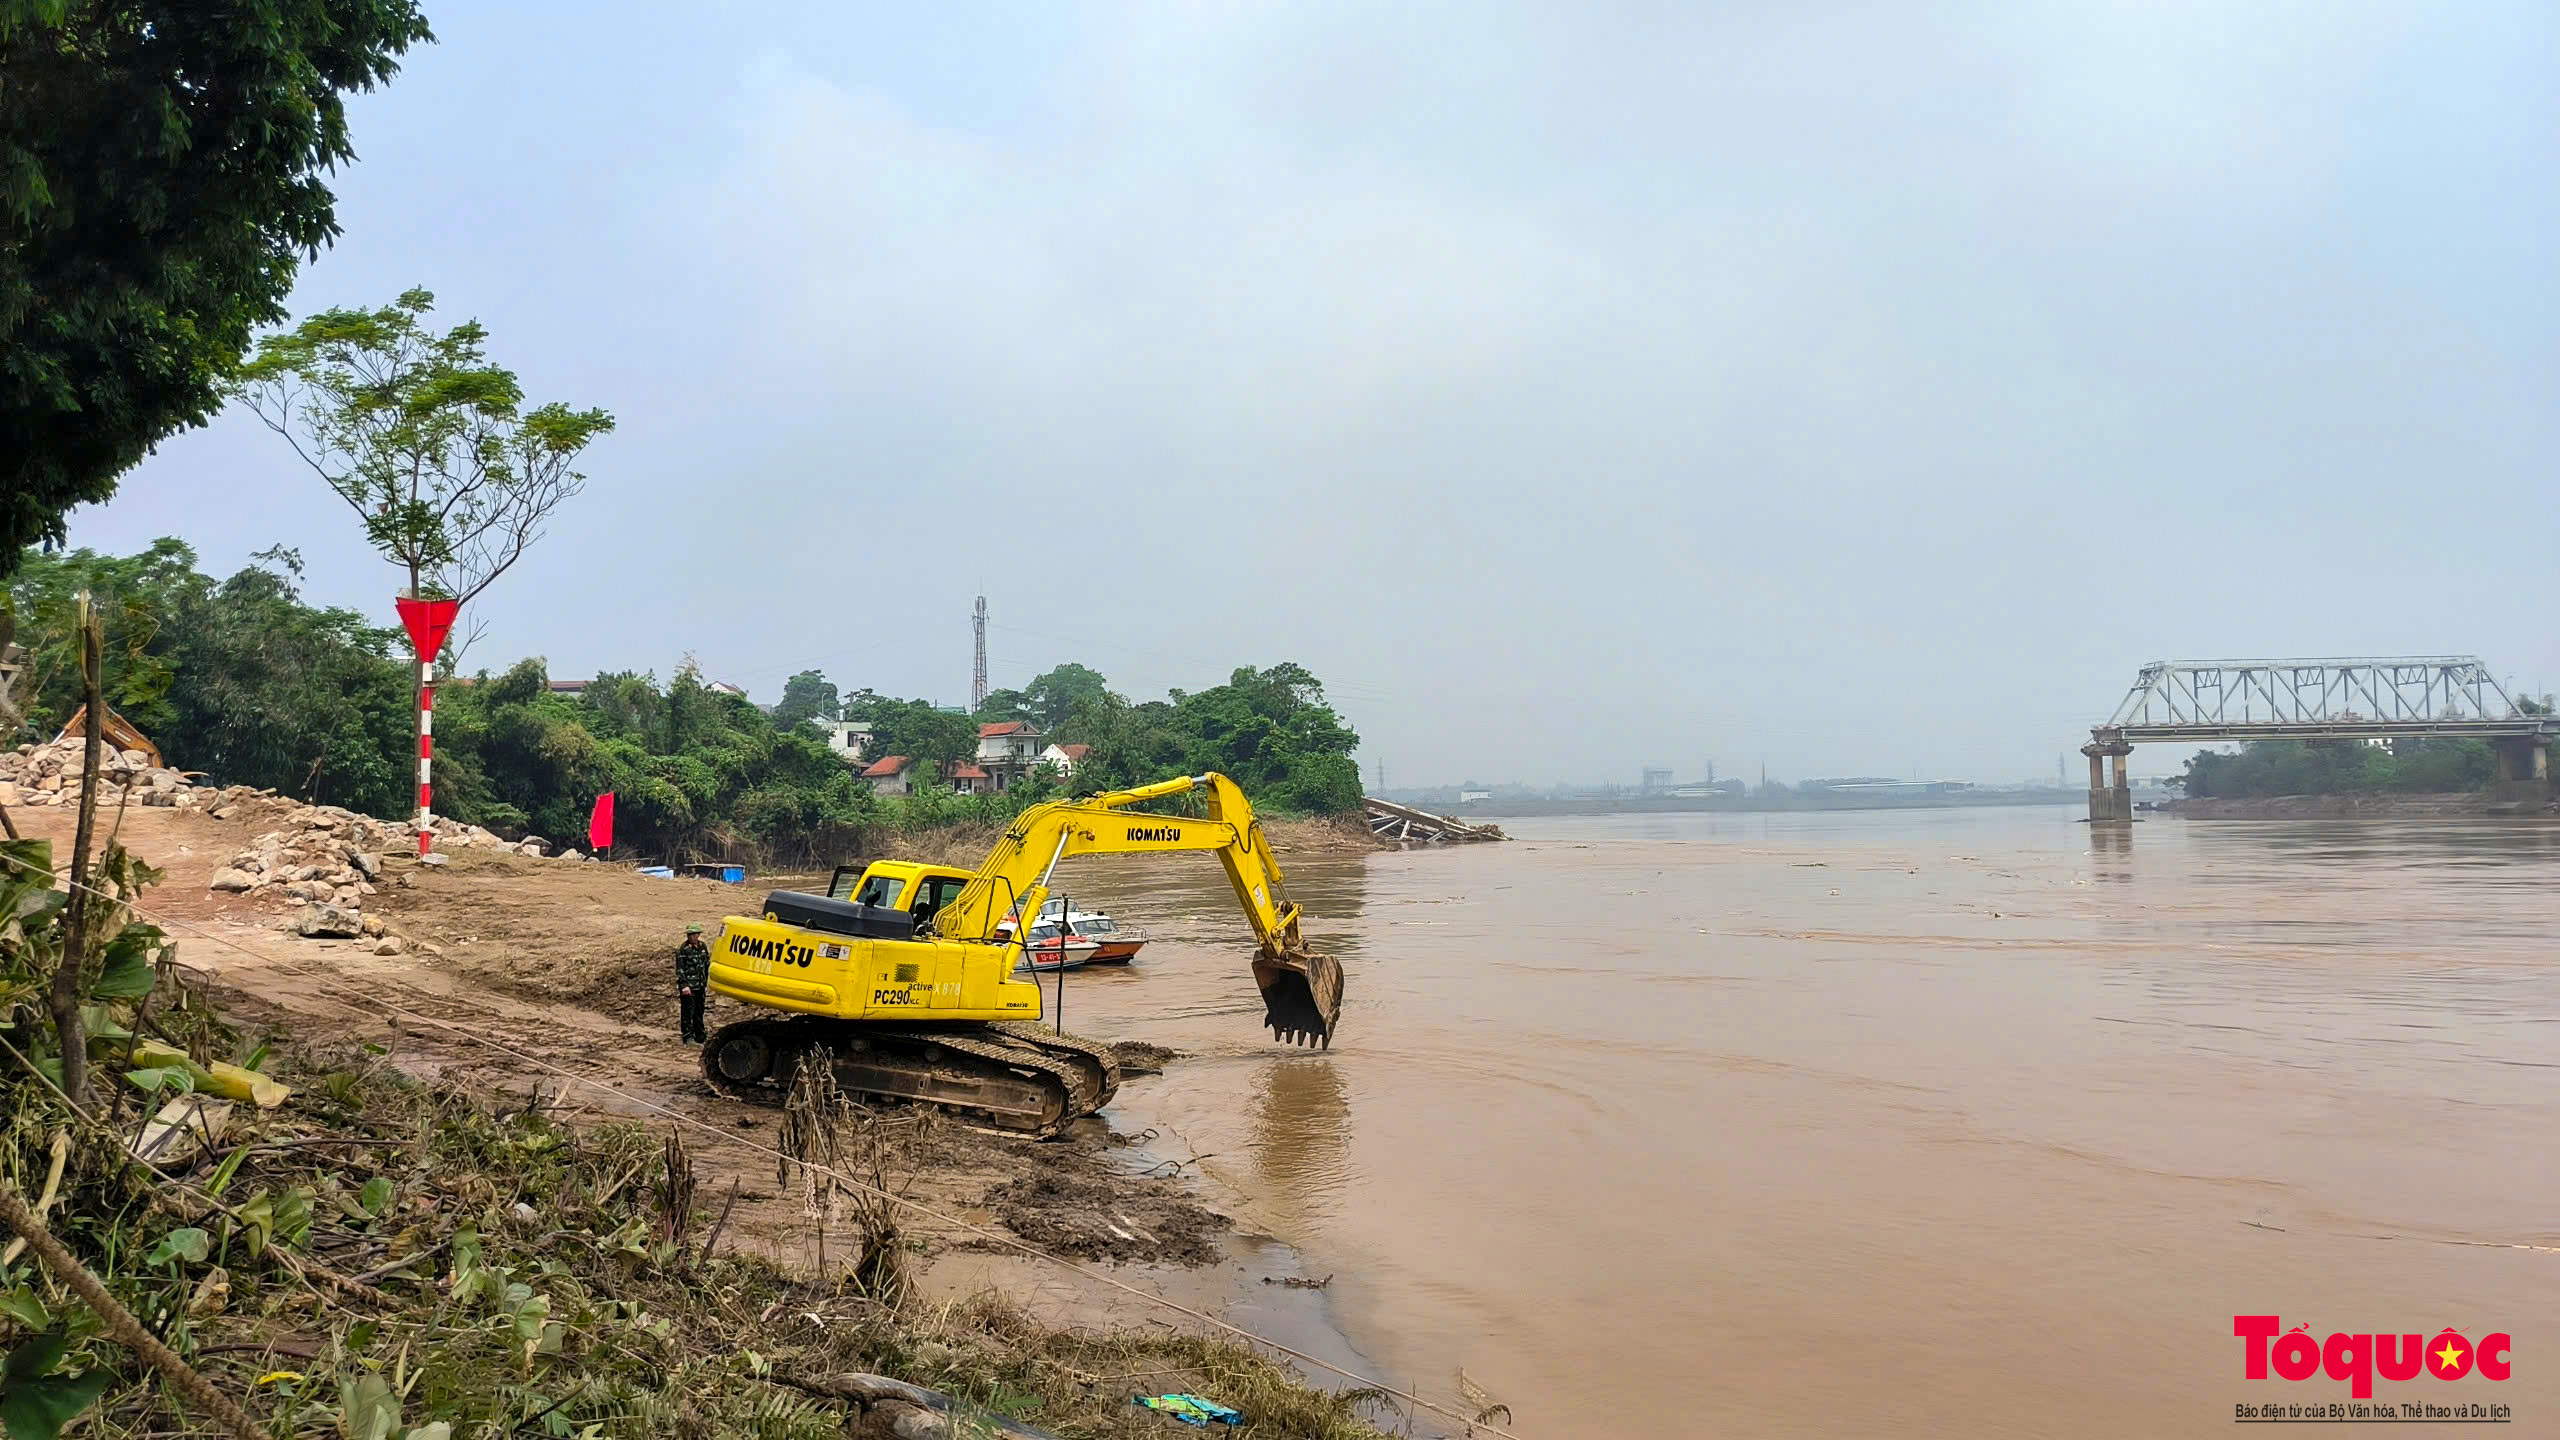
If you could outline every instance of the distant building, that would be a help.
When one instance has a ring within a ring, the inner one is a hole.
[[[1493,791],[1481,789],[1461,789],[1458,794],[1458,803],[1465,804],[1491,801]]]
[[[1648,792],[1666,791],[1671,788],[1673,781],[1673,771],[1668,768],[1645,767],[1641,773],[1641,790]]]
[[[1091,748],[1088,744],[1078,743],[1058,744],[1049,744],[1041,753],[1039,761],[1055,770],[1061,779],[1070,779]]]
[[[990,772],[974,763],[963,762],[946,770],[945,777],[953,791],[960,794],[983,794],[992,793],[1000,788]]]
[[[1039,764],[1043,750],[1042,731],[1031,721],[1007,721],[980,725],[974,766],[985,772],[993,789],[1000,792],[1023,779]]]
[[[549,693],[573,699],[581,698],[591,685],[593,681],[584,679],[556,679],[547,681],[547,689]]]
[[[848,763],[860,763],[865,755],[873,728],[869,723],[835,719],[814,722],[823,733],[830,750]]]
[[[1854,777],[1841,779],[1818,779],[1799,782],[1797,791],[1858,795],[1914,796],[1949,794],[1974,789],[1972,782],[1945,780],[1932,781],[1906,780],[1887,777]]]
[[[915,760],[905,756],[892,755],[882,757],[865,768],[860,777],[869,783],[876,794],[887,796],[901,796],[911,793]]]

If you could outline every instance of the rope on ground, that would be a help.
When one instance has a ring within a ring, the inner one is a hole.
[[[1515,1433],[1299,1350],[1004,1233],[983,1227],[826,1167],[811,1166],[851,1188],[1173,1312],[1237,1338],[1333,1374],[1379,1394],[1391,1396],[1498,1440],[1521,1440]],[[316,987],[352,1005],[447,1030],[473,1043],[573,1083],[582,1084],[687,1127],[768,1156],[780,1164],[788,1158],[779,1150],[688,1116],[668,1106],[476,1033],[471,1028],[339,985],[323,971],[295,960],[264,956],[226,936],[175,917],[153,914],[127,898],[124,903],[133,914],[167,929],[186,931],[260,962],[275,960],[314,983]],[[37,868],[2,854],[0,859],[31,872]],[[84,882],[70,881],[76,888],[91,889]]]
[[[217,1420],[239,1440],[271,1440],[264,1428],[149,1333],[50,1233],[4,1176],[0,1178],[0,1219],[28,1243],[44,1266],[85,1301],[100,1318],[107,1336],[134,1352],[168,1379],[173,1388],[201,1411]]]

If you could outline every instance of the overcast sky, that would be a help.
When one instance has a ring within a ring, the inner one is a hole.
[[[971,597],[988,595],[997,686],[1073,658],[1141,697],[1289,658],[1316,671],[1393,784],[1746,773],[2046,776],[2154,657],[2475,652],[2530,689],[2560,682],[2560,7],[2522,3],[1500,4],[493,4],[427,0],[440,39],[353,113],[360,163],[338,180],[344,239],[302,278],[296,313],[431,287],[447,322],[478,316],[532,397],[609,407],[621,427],[589,453],[590,490],[487,599],[474,667],[543,654],[555,675],[673,667],[685,653],[769,701],[792,671],[952,702],[967,696]],[[222,574],[279,540],[304,550],[314,598],[389,615],[395,574],[365,551],[356,518],[250,417],[169,442],[107,506],[74,514],[73,543],[123,550],[176,533]]]

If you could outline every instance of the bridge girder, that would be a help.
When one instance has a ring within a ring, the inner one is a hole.
[[[2150,742],[2204,742],[2268,739],[2339,740],[2437,736],[2548,741],[2560,733],[2560,719],[2526,714],[2476,656],[2420,656],[2159,662],[2147,663],[2110,719],[2092,730],[2094,744],[2108,746]]]

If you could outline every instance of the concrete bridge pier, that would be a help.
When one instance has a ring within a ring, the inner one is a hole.
[[[2538,737],[2493,740],[2492,748],[2497,764],[2497,778],[2503,782],[2538,781],[2547,783],[2550,778],[2550,752],[2548,742]]]
[[[2550,763],[2550,741],[2540,736],[2495,739],[2491,744],[2497,767],[2496,794],[2501,801],[2542,801],[2552,798]]]
[[[2111,735],[2102,729],[2094,732],[2092,742],[2080,748],[2090,765],[2089,798],[2089,819],[2092,824],[2131,823],[2133,815],[2126,759],[2133,746],[2119,735]],[[2111,759],[2112,763],[2111,784],[2106,761]]]

